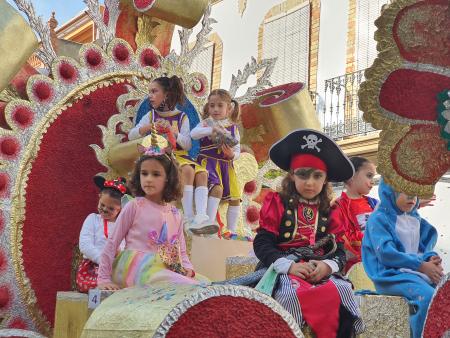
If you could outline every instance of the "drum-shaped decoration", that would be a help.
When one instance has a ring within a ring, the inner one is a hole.
[[[303,337],[302,332],[292,316],[273,299],[250,288],[237,286],[200,286],[160,283],[156,283],[151,286],[123,289],[114,293],[101,303],[88,320],[81,336],[83,338],[141,337],[193,338],[204,337],[212,338],[235,337]]]
[[[262,91],[256,94],[259,96],[250,104],[243,105],[241,111],[241,116],[242,124],[245,130],[242,138],[241,143],[250,145],[254,152],[258,162],[266,161],[268,155],[268,151],[271,145],[293,130],[300,128],[307,128],[321,130],[321,126],[317,116],[307,87],[302,83],[288,83]]]

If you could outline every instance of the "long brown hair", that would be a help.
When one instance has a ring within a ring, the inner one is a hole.
[[[281,185],[281,190],[279,193],[283,200],[287,201],[293,198],[294,202],[294,205],[298,205],[299,201],[302,196],[298,192],[295,186],[295,182],[292,178],[293,173],[291,170],[283,179]],[[332,185],[328,182],[323,186],[321,191],[317,197],[319,202],[319,212],[324,216],[328,216],[330,209],[330,205],[333,194]]]
[[[154,79],[153,81],[159,84],[163,89],[166,94],[165,104],[168,106],[169,110],[175,109],[176,105],[184,103],[184,91],[182,82],[180,78],[175,75],[169,78],[165,76]],[[159,107],[154,107],[157,108]]]
[[[235,123],[238,122],[239,118],[240,110],[239,103],[234,99],[233,99],[228,91],[223,89],[216,89],[211,91],[208,97],[208,101],[205,105],[203,109],[202,119],[206,119],[210,116],[208,107],[209,105],[209,100],[211,96],[219,96],[221,100],[222,100],[227,103],[227,104],[230,108],[232,105],[232,111],[229,117],[230,120]]]
[[[155,160],[159,162],[163,167],[167,177],[167,181],[163,190],[162,200],[167,203],[177,200],[182,196],[181,184],[179,176],[178,166],[173,158],[172,160],[168,155],[164,154],[163,155],[155,156],[144,155],[140,157],[135,166],[132,175],[130,182],[130,188],[135,196],[145,196],[145,192],[142,190],[140,178],[141,167],[143,162],[147,160]]]

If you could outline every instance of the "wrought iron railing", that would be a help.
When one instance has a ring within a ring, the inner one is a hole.
[[[318,108],[319,110],[318,102],[320,99],[319,94],[317,92],[313,91],[310,90],[309,93],[313,104],[316,111],[317,112],[319,112]]]
[[[363,113],[358,109],[358,92],[360,85],[364,80],[364,70],[360,70],[355,72],[332,78],[325,81],[324,96],[324,105],[320,108],[319,116],[325,133],[336,140],[353,136],[366,135],[376,130],[361,118]]]

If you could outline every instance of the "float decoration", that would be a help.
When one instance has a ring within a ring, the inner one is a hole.
[[[250,288],[237,286],[212,286],[206,287],[187,285],[171,285],[156,283],[151,286],[130,288],[118,291],[105,299],[89,318],[82,333],[81,338],[109,338],[112,332],[120,331],[123,336],[132,337],[136,336],[161,337],[197,337],[201,335],[208,337],[240,336],[244,331],[255,337],[280,335],[280,331],[283,337],[304,337],[298,325],[292,316],[278,303],[272,298]],[[225,328],[219,323],[234,323]],[[237,322],[236,315],[241,319]]]
[[[264,59],[259,62],[258,63],[254,57],[252,57],[250,63],[247,63],[244,68],[243,71],[239,70],[236,76],[233,73],[229,91],[231,96],[235,97],[237,90],[243,85],[247,83],[249,77],[264,69],[263,75],[258,76],[256,85],[248,88],[246,92],[243,96],[235,98],[239,104],[244,104],[252,102],[257,96],[257,93],[271,86],[270,77],[273,71],[277,58]]]
[[[424,326],[423,337],[432,338],[440,338],[447,337],[448,333],[450,333],[450,300],[449,296],[450,290],[450,273],[443,277],[437,286],[437,287],[429,306]]]
[[[447,0],[399,0],[390,4],[375,23],[378,28],[376,34],[378,56],[374,63],[365,73],[366,80],[361,86],[359,94],[360,108],[364,113],[364,119],[369,122],[376,128],[381,130],[378,157],[378,170],[385,178],[387,183],[399,191],[426,198],[432,196],[435,184],[450,167],[450,153],[446,142],[441,136],[441,128],[438,122],[437,97],[439,93],[450,88],[450,49],[448,39],[449,15],[450,5]]]
[[[105,9],[106,13],[102,14],[100,11],[100,5],[98,0],[82,0],[87,5],[88,9],[87,13],[91,18],[95,22],[100,34],[102,45],[105,48],[116,36],[116,26],[120,13],[119,5],[120,1],[118,0],[105,0]]]

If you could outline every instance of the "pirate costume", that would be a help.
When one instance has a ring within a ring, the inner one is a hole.
[[[267,194],[260,213],[260,224],[254,242],[254,251],[260,262],[260,268],[272,266],[280,276],[272,296],[289,311],[300,325],[307,323],[312,329],[318,338],[331,337],[349,337],[354,333],[362,332],[363,326],[359,309],[355,301],[351,284],[339,276],[345,265],[345,255],[342,239],[343,230],[339,225],[330,226],[328,222],[328,214],[321,213],[319,199],[306,200],[297,194],[286,198],[281,194],[275,192]],[[318,131],[307,129],[300,129],[294,131],[272,146],[269,153],[270,159],[280,168],[287,171],[299,168],[312,168],[326,171],[328,181],[343,181],[352,177],[354,173],[353,166],[334,141]],[[292,249],[311,246],[328,234],[334,234],[337,244],[337,250],[327,259],[322,261],[331,268],[332,276],[314,285],[296,276],[287,274],[293,261],[286,258]]]
[[[85,293],[89,290],[97,286],[97,278],[98,266],[101,254],[108,238],[112,233],[115,227],[115,223],[102,218],[101,214],[91,213],[85,220],[82,227],[79,238],[79,247],[80,251],[83,255],[83,259],[78,267],[76,277],[76,283],[78,291]],[[125,179],[121,178],[113,180],[105,180],[103,177],[95,176],[94,181],[101,191],[108,188],[118,190],[123,196],[127,191],[125,184]],[[123,244],[120,248],[123,249]]]

